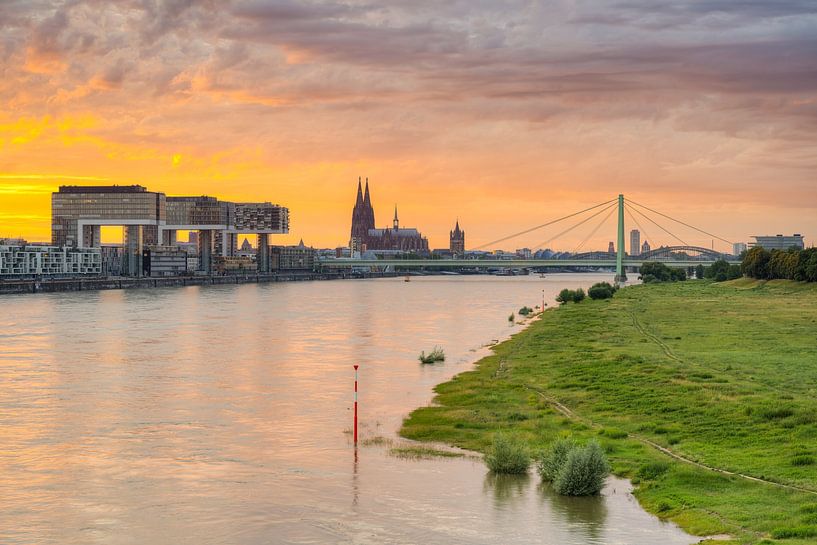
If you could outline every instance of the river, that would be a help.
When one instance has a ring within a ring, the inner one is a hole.
[[[689,544],[698,540],[642,511],[623,480],[611,478],[601,498],[562,498],[540,487],[535,473],[528,478],[492,478],[480,461],[468,458],[408,460],[391,456],[386,446],[361,446],[355,451],[351,442],[353,364],[360,364],[361,439],[380,436],[395,439],[401,420],[414,408],[431,402],[433,386],[469,368],[493,339],[503,339],[522,326],[509,324],[508,315],[524,305],[533,307],[565,287],[587,286],[610,275],[553,274],[546,277],[439,276],[372,280],[261,284],[5,296],[0,299],[0,543],[7,544],[348,544]],[[436,365],[419,365],[417,354],[443,345],[448,360]]]

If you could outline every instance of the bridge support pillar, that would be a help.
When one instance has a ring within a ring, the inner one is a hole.
[[[626,272],[623,266],[625,247],[624,218],[624,198],[623,194],[619,194],[618,199],[618,224],[617,237],[616,260],[616,270],[615,283],[620,284],[627,281],[627,277]]]
[[[260,273],[270,273],[270,258],[269,239],[269,235],[265,233],[258,234],[256,259],[257,265],[257,271]]]

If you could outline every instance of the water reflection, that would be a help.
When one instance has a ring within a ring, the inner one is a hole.
[[[560,495],[553,488],[550,483],[543,482],[538,485],[539,496],[542,502],[548,504],[552,513],[563,519],[565,523],[578,534],[583,534],[588,543],[601,543],[600,539],[603,535],[608,511],[607,505],[608,501],[604,496],[574,497]],[[608,487],[604,495],[608,495],[611,489]]]
[[[514,504],[525,498],[531,477],[527,474],[515,475],[517,474],[498,474],[490,471],[485,474],[483,489],[487,493],[491,493],[493,497],[495,506],[499,508],[513,508]]]
[[[584,544],[592,537],[602,543],[682,545],[694,540],[643,512],[623,495],[605,497],[608,514],[595,525],[569,514],[557,499],[543,500],[535,479],[486,481],[484,464],[465,459],[412,461],[390,457],[384,448],[354,448],[347,431],[351,426],[353,363],[360,364],[361,437],[393,436],[407,412],[430,401],[433,386],[466,369],[485,343],[519,329],[507,323],[507,314],[540,302],[543,288],[551,299],[564,287],[585,287],[608,276],[550,274],[547,278],[439,277],[352,282],[272,284],[13,296],[2,297],[0,317],[0,543],[78,545],[93,542],[120,545],[319,543]],[[439,365],[419,366],[417,354],[436,345],[444,346],[448,360]]]

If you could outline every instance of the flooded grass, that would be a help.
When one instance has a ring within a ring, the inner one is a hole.
[[[814,513],[804,511],[817,503],[817,494],[774,486],[711,471],[677,460],[639,440],[649,441],[702,464],[775,482],[817,491],[817,475],[812,464],[817,451],[817,399],[812,390],[817,380],[817,287],[785,281],[755,282],[740,281],[718,284],[701,281],[628,287],[609,300],[587,301],[544,314],[526,330],[500,345],[474,369],[438,386],[435,405],[413,411],[400,433],[411,439],[442,442],[486,453],[496,432],[511,431],[535,450],[568,433],[580,440],[597,439],[610,460],[614,473],[639,483],[635,493],[645,508],[697,535],[731,534],[739,544],[759,543],[774,538],[797,545],[813,542]]]
[[[427,354],[423,350],[418,358],[421,363],[425,364],[429,364],[438,362],[445,361],[445,354],[443,349],[439,346],[435,346],[433,350]]]
[[[418,445],[411,445],[407,446],[394,447],[389,449],[389,455],[405,459],[429,459],[441,457],[448,458],[461,458],[466,454],[449,450],[444,450],[428,446]]]
[[[390,446],[394,444],[394,440],[386,437],[380,436],[374,436],[376,437],[366,438],[361,441],[362,446]]]

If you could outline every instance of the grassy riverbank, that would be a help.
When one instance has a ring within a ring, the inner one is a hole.
[[[629,287],[618,292],[613,300],[587,301],[550,311],[524,331],[500,345],[474,369],[438,386],[435,405],[413,411],[400,432],[407,438],[442,442],[483,452],[497,430],[519,435],[539,450],[560,434],[598,438],[609,454],[615,473],[631,478],[638,486],[635,493],[645,508],[697,535],[730,534],[740,543],[815,543],[817,534],[817,286],[783,281],[760,282],[742,280],[719,284],[698,281]],[[676,459],[656,446],[700,464],[788,486],[784,487],[713,471]]]

